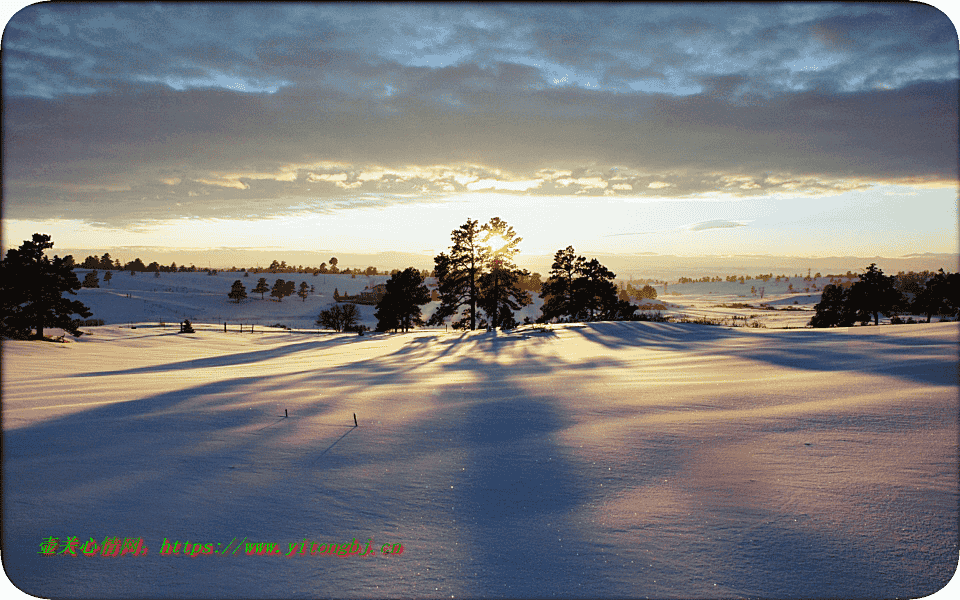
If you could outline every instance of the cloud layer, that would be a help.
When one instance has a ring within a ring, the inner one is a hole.
[[[263,217],[301,210],[327,212],[350,206],[379,206],[488,191],[512,193],[533,202],[541,196],[619,197],[637,199],[833,194],[889,182],[920,186],[955,185],[958,177],[957,34],[947,17],[927,5],[473,5],[464,6],[233,5],[115,4],[33,5],[15,15],[3,39],[4,154],[4,207],[7,218],[74,218],[117,225],[182,216]]]

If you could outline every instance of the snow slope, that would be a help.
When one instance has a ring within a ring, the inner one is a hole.
[[[103,282],[104,271],[99,271],[100,288],[80,288],[75,298],[84,303],[93,313],[91,318],[104,320],[106,324],[166,323],[175,324],[187,318],[193,322],[228,324],[239,330],[239,324],[273,325],[278,323],[293,328],[316,328],[315,322],[320,311],[334,303],[334,293],[355,295],[387,280],[388,276],[317,275],[289,273],[260,273],[244,277],[244,273],[221,271],[211,276],[203,272],[187,273],[162,273],[160,277],[143,273],[131,276],[128,272],[114,272],[110,283]],[[295,282],[297,290],[303,281],[315,289],[305,300],[294,294],[278,301],[267,292],[262,295],[251,293],[261,276],[271,288],[277,279]],[[541,300],[534,296],[532,304],[517,312],[515,318],[521,323],[526,315],[533,320],[540,315]],[[374,306],[356,305],[361,314],[361,323],[373,329],[377,322]],[[233,282],[240,279],[249,297],[238,304],[228,297]],[[422,308],[424,320],[428,318],[440,303],[433,301]],[[436,288],[436,278],[427,278],[428,289]],[[78,278],[82,281],[89,270],[77,269]]]
[[[822,330],[768,330],[634,322],[522,328],[511,333],[420,331],[409,334],[224,333],[213,328],[189,335],[154,326],[89,328],[93,334],[62,344],[13,341],[3,343],[3,563],[7,574],[22,590],[44,597],[707,597],[921,597],[949,582],[958,560],[957,323]],[[160,555],[164,538],[225,548],[233,540],[279,543],[285,555],[292,543],[317,542],[403,543],[403,555],[369,557],[212,555],[192,557]],[[143,537],[147,556],[101,557],[39,556],[39,543],[46,537]]]

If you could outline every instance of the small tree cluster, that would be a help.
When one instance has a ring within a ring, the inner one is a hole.
[[[569,246],[556,252],[549,279],[543,284],[541,296],[544,300],[540,322],[555,320],[561,321],[626,320],[632,319],[637,307],[618,295],[617,287],[613,282],[616,276],[595,259],[588,260],[582,256],[576,255],[573,247]]]
[[[865,325],[872,319],[876,326],[879,322],[879,315],[889,316],[902,309],[906,304],[904,296],[894,286],[893,278],[886,275],[872,263],[853,285],[848,288],[838,285],[828,285],[824,287],[821,297],[821,302],[815,305],[816,313],[809,323],[814,327],[851,326],[857,322]]]
[[[293,294],[296,290],[295,281],[286,281],[282,279],[277,279],[270,292],[272,297],[276,297],[280,303],[282,302],[282,298]]]

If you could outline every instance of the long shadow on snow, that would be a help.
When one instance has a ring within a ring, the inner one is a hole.
[[[759,361],[793,369],[816,371],[856,371],[905,379],[925,384],[952,386],[958,385],[958,363],[955,346],[952,355],[944,356],[942,344],[922,337],[875,335],[859,337],[836,330],[818,331],[786,330],[774,339],[767,333],[732,330],[720,327],[692,324],[678,324],[603,322],[570,329],[589,340],[610,349],[641,348],[686,352],[702,351]],[[850,348],[851,342],[869,345],[867,349]],[[775,350],[768,346],[775,341],[779,344]]]
[[[42,596],[87,595],[95,588],[110,596],[121,592],[101,587],[121,571],[146,588],[122,587],[130,593],[153,594],[178,595],[246,595],[271,578],[247,578],[275,566],[265,561],[243,567],[244,576],[226,584],[217,574],[216,562],[171,562],[170,557],[159,558],[160,539],[198,539],[225,531],[299,539],[306,533],[338,540],[359,529],[374,534],[394,520],[353,489],[338,493],[325,487],[322,498],[357,515],[349,522],[303,523],[305,516],[325,513],[315,494],[291,496],[269,481],[285,481],[284,468],[300,476],[307,465],[321,478],[385,464],[385,454],[396,459],[394,449],[370,451],[371,428],[348,429],[331,443],[277,451],[271,440],[282,440],[296,420],[237,405],[297,381],[335,377],[357,387],[417,380],[420,359],[437,350],[411,344],[394,354],[351,362],[334,371],[325,367],[281,375],[238,377],[150,395],[136,400],[100,406],[4,432],[4,551],[8,573],[27,590]],[[457,502],[468,516],[469,536],[481,541],[482,589],[498,594],[540,595],[546,589],[556,596],[581,587],[569,564],[569,549],[581,547],[576,532],[564,532],[562,541],[524,521],[526,514],[560,516],[583,501],[574,465],[558,457],[543,468],[529,468],[541,457],[557,456],[550,435],[564,423],[546,401],[525,396],[501,375],[517,376],[528,367],[507,368],[466,357],[446,368],[477,374],[484,384],[508,394],[510,401],[485,404],[480,397],[463,420],[445,418],[436,425],[455,433],[423,449],[415,438],[403,447],[407,464],[445,450],[483,446],[474,454],[479,474],[467,481]],[[44,535],[102,538],[106,535],[140,536],[152,547],[150,556],[122,562],[80,560],[58,564],[59,574],[51,578],[48,564],[37,558],[36,548]],[[303,563],[313,579],[302,588],[307,596],[342,593],[344,562]],[[321,341],[243,354],[242,361],[262,360],[324,345]],[[264,452],[284,455],[280,472],[260,469],[254,461]],[[560,368],[593,368],[589,361],[573,365],[543,361],[529,366],[534,372],[547,373]],[[185,569],[192,572],[193,589],[178,588],[166,579]],[[207,368],[237,363],[237,355],[199,360]],[[301,416],[318,416],[328,409],[323,403],[297,409]],[[244,523],[276,523],[269,531],[243,531]],[[197,576],[210,571],[210,587],[196,587]],[[195,367],[198,361],[185,361],[156,370]],[[383,480],[383,494],[397,489],[395,480]],[[150,373],[150,368],[107,373]],[[216,484],[232,482],[227,495]],[[80,581],[100,587],[85,589]],[[237,488],[237,476],[247,483]]]
[[[469,595],[488,597],[561,597],[629,595],[596,564],[602,562],[602,548],[588,534],[589,528],[573,521],[578,511],[597,499],[581,475],[586,468],[556,438],[571,423],[547,394],[530,395],[518,385],[522,376],[548,375],[559,370],[596,368],[591,364],[568,364],[561,360],[546,360],[526,354],[523,364],[499,364],[481,359],[489,352],[471,352],[453,364],[444,365],[447,371],[462,371],[479,378],[475,389],[482,390],[459,420],[440,419],[424,427],[445,429],[467,454],[462,458],[467,470],[453,492],[453,507],[459,521],[465,525],[471,561],[461,570],[475,573]],[[499,347],[517,340],[489,339],[480,335],[475,345]]]
[[[254,363],[283,357],[295,353],[343,345],[350,345],[358,343],[367,343],[371,340],[361,340],[354,336],[340,336],[289,344],[262,350],[234,353],[217,356],[168,363],[146,367],[75,374],[73,377],[92,377],[112,375],[140,374],[164,372],[188,369],[196,369],[232,366]]]

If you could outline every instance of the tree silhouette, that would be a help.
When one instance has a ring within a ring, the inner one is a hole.
[[[384,331],[402,329],[405,333],[414,325],[423,325],[420,306],[430,301],[429,291],[423,282],[423,278],[420,272],[414,267],[410,267],[392,276],[385,284],[386,292],[377,305],[375,315],[378,320],[377,331]]]
[[[104,275],[104,282],[109,283],[112,278],[112,274],[110,271],[106,271]]]
[[[22,244],[19,249],[10,249],[0,265],[0,316],[2,323],[0,331],[4,336],[24,338],[29,337],[30,328],[36,328],[35,339],[43,339],[44,327],[59,327],[78,338],[82,333],[72,315],[88,317],[92,314],[87,307],[80,302],[63,298],[64,292],[74,295],[81,286],[77,276],[64,260],[55,255],[52,261],[43,254],[45,250],[54,247],[49,235],[36,233]]]
[[[267,283],[265,277],[259,278],[256,286],[252,290],[253,293],[261,293],[261,299],[263,299],[263,294],[271,290]]]
[[[227,296],[233,299],[238,305],[241,300],[247,298],[247,293],[245,287],[239,279],[233,283],[231,290]]]
[[[299,297],[301,297],[304,303],[309,294],[310,285],[309,287],[306,282],[301,282],[299,289],[297,293]]]
[[[539,321],[544,322],[554,319],[561,320],[627,320],[632,318],[638,307],[621,298],[614,281],[616,276],[596,259],[587,260],[583,257],[576,255],[572,246],[556,252],[549,280],[542,285],[541,295],[544,299],[544,303]]]
[[[574,282],[578,276],[585,261],[584,257],[576,255],[573,247],[569,245],[566,249],[558,250],[555,254],[549,277],[542,285],[540,294],[544,301],[541,311],[542,315],[541,320],[546,321],[554,319],[560,319],[565,316],[572,318],[579,312],[574,295]]]
[[[87,288],[99,288],[99,281],[98,274],[96,270],[87,273],[82,284],[82,287]]]
[[[892,277],[885,276],[881,270],[877,268],[874,262],[867,269],[865,273],[859,275],[859,281],[854,283],[851,289],[847,300],[858,315],[858,320],[864,323],[868,322],[871,314],[875,325],[878,324],[880,312],[889,317],[893,313],[896,307],[903,302],[902,296],[895,288]]]
[[[346,330],[355,326],[359,319],[359,312],[353,304],[335,304],[329,308],[321,311],[316,321],[317,325],[340,332]]]
[[[913,309],[926,316],[926,322],[929,323],[933,314],[943,315],[948,314],[956,316],[960,310],[960,273],[947,274],[941,267],[938,272],[924,282],[923,286],[917,291],[913,304]]]
[[[435,274],[438,280],[438,289],[441,303],[429,320],[431,324],[442,324],[445,318],[457,314],[465,307],[468,312],[467,316],[453,324],[457,327],[463,326],[469,318],[469,329],[476,329],[477,319],[477,304],[479,297],[479,279],[490,249],[482,243],[482,231],[477,220],[468,219],[466,223],[451,233],[452,246],[449,254],[442,253],[434,258],[435,264]]]
[[[820,302],[814,306],[816,313],[811,319],[810,325],[816,328],[832,327],[839,326],[848,327],[854,325],[856,318],[856,313],[848,303],[847,290],[838,285],[828,285],[823,288]]]
[[[508,224],[498,217],[494,217],[482,227],[484,234],[483,243],[489,248],[484,265],[484,272],[478,280],[480,291],[477,302],[489,319],[489,324],[493,327],[514,327],[516,323],[512,312],[531,303],[529,294],[518,286],[521,276],[529,278],[529,271],[518,271],[513,258],[519,253],[518,244],[522,241]]]

